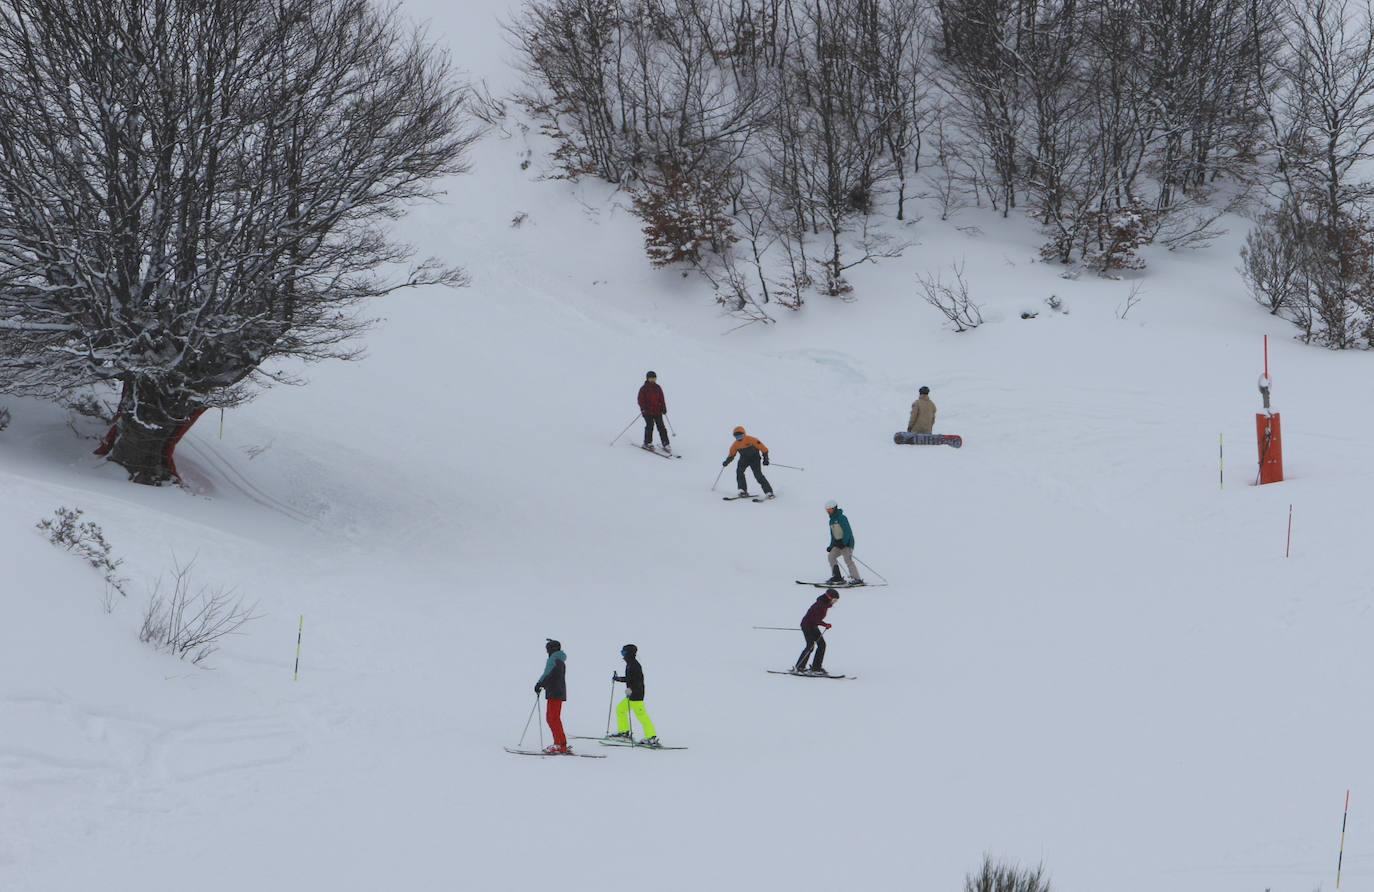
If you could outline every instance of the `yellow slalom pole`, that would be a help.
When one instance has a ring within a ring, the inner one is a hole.
[[[295,667],[295,671],[293,677],[293,681],[298,680],[299,667],[301,644],[301,636],[303,629],[303,615],[301,615],[298,627],[298,637]]]

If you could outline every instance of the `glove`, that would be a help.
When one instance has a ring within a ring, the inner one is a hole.
[[[618,675],[613,672],[612,678],[613,682],[623,682],[627,679]]]
[[[534,691],[537,695],[541,692],[543,687],[541,682],[534,685]]]
[[[730,462],[730,458],[722,462],[722,467],[728,466]]]
[[[770,464],[769,455],[765,453],[762,457],[762,465],[767,466]]]
[[[828,548],[826,549],[827,553],[831,552],[835,546],[834,547],[834,543],[832,543],[826,547]]]
[[[828,630],[832,628],[832,624],[830,624],[826,622],[822,622],[821,625],[822,625]]]

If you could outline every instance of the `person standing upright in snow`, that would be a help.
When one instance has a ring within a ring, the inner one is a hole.
[[[647,713],[643,703],[645,692],[643,669],[637,659],[637,646],[633,644],[625,644],[620,653],[626,664],[625,675],[613,674],[613,681],[626,683],[627,694],[618,705],[616,711],[618,731],[609,737],[632,740],[629,712],[633,710],[642,727],[644,736],[641,745],[655,747],[660,745],[654,726]]]
[[[747,434],[743,426],[737,426],[733,431],[734,441],[731,445],[727,459],[722,462],[722,467],[728,466],[738,455],[739,460],[736,471],[737,485],[740,496],[748,496],[744,473],[746,468],[750,469],[767,497],[773,498],[772,486],[762,473],[761,465],[769,465],[768,449],[760,440]]]
[[[813,674],[825,674],[823,667],[826,646],[821,626],[828,630],[833,626],[824,620],[828,611],[839,598],[839,594],[833,588],[825,590],[809,608],[801,620],[800,627],[804,635],[806,644],[793,669],[795,673],[809,672]],[[807,668],[807,661],[814,649],[815,654],[809,670]]]
[[[666,452],[670,449],[668,433],[665,426],[664,417],[667,413],[665,395],[656,380],[656,373],[652,370],[647,372],[645,381],[638,392],[638,404],[645,422],[643,447],[647,449],[652,448],[653,434],[656,425],[662,446]]]
[[[921,386],[918,392],[918,398],[912,405],[907,432],[915,434],[931,434],[935,423],[936,407],[929,396],[930,390],[928,386]]]
[[[561,719],[561,710],[566,697],[566,656],[559,641],[547,638],[545,648],[547,656],[544,672],[534,686],[536,696],[543,690],[546,700],[546,720],[554,742],[544,750],[549,753],[565,753],[570,752]]]
[[[827,581],[832,584],[841,584],[845,583],[838,564],[840,557],[844,559],[850,574],[849,585],[859,585],[864,583],[857,573],[853,556],[855,541],[849,522],[834,500],[826,502],[825,508],[829,517],[829,528],[831,540],[826,550],[832,573]]]

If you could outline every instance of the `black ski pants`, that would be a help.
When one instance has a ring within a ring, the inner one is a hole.
[[[800,627],[805,637],[806,645],[793,669],[800,671],[807,668],[807,661],[811,656],[814,648],[815,655],[810,667],[813,671],[822,669],[826,649],[826,645],[823,634],[818,626],[804,626]]]
[[[644,415],[645,425],[643,444],[645,447],[652,445],[654,428],[656,423],[661,443],[666,447],[669,443],[669,437],[665,425],[664,419],[662,415]]]
[[[761,486],[764,493],[768,494],[773,492],[771,485],[762,473],[761,466],[761,454],[755,449],[740,451],[737,463],[737,486],[740,491],[746,491],[745,472],[746,468],[751,469],[755,478]]]

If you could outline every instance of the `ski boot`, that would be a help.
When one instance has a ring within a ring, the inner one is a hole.
[[[653,736],[645,739],[639,742],[639,745],[652,748],[660,747],[661,745],[657,736]]]
[[[617,732],[606,735],[608,740],[623,740],[632,741],[632,735],[630,731],[625,731],[621,732]]]

